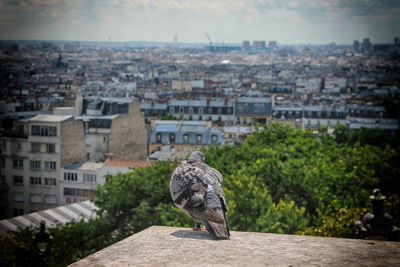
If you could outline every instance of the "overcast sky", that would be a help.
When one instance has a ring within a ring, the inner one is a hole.
[[[240,43],[244,40],[275,40],[279,43],[292,44],[290,43],[303,44],[309,43],[322,44],[333,42],[346,45],[369,36],[372,43],[392,43],[395,36],[400,36],[400,0],[289,0],[285,1],[275,0],[0,0],[0,39],[98,41],[136,41],[153,41],[172,42],[176,34],[179,42],[208,42],[205,33],[206,31],[215,43]]]

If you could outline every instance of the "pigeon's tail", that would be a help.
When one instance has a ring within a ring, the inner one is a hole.
[[[230,235],[230,231],[228,221],[226,215],[226,210],[224,207],[224,210],[218,209],[215,211],[223,218],[222,222],[204,221],[203,222],[207,230],[213,239],[218,240],[225,239],[229,239]],[[220,199],[221,202],[221,206],[223,206],[222,199]]]
[[[229,239],[230,234],[228,224],[227,226],[227,222],[226,222],[222,224],[208,221],[203,221],[203,223],[205,226],[208,232],[213,239],[218,240],[225,239]]]

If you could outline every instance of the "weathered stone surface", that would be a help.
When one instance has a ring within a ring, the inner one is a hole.
[[[196,232],[186,228],[162,227],[154,226],[121,241],[71,265],[75,267],[85,266],[400,266],[400,243],[383,241],[333,238],[244,232],[237,232],[233,231],[230,240],[217,241],[211,240],[206,232]]]

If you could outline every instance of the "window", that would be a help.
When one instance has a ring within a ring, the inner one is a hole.
[[[183,136],[183,140],[184,144],[188,144],[189,136],[188,134],[184,134]]]
[[[179,107],[179,113],[184,113],[184,108],[183,107]]]
[[[21,159],[14,159],[13,162],[13,168],[16,169],[22,169],[23,167],[23,160]]]
[[[222,108],[220,106],[217,110],[218,115],[219,114],[222,114]]]
[[[46,144],[46,152],[49,153],[55,153],[55,144]]]
[[[35,170],[39,170],[41,167],[41,162],[37,160],[30,160],[30,169]]]
[[[41,184],[41,177],[30,177],[30,185],[35,186],[40,186]]]
[[[23,215],[24,214],[24,210],[19,208],[14,208],[13,211],[13,215],[14,217]]]
[[[96,174],[89,174],[85,173],[84,175],[83,173],[83,182],[92,183],[96,183]]]
[[[169,136],[170,142],[170,144],[174,144],[175,142],[175,134],[171,133]]]
[[[45,178],[45,186],[51,187],[55,187],[56,185],[56,179],[54,178]]]
[[[64,175],[64,181],[77,181],[77,173],[73,173],[65,172]]]
[[[53,171],[56,170],[56,162],[45,161],[45,170],[49,171]]]
[[[39,143],[31,143],[31,151],[32,153],[36,153],[41,151],[41,144]]]
[[[39,135],[40,135],[40,126],[38,126],[32,125],[31,130],[31,134],[36,136]]]
[[[23,176],[13,176],[13,185],[23,185]]]
[[[30,203],[42,203],[42,199],[40,194],[31,194],[30,197]]]
[[[14,192],[13,195],[13,200],[14,202],[18,202],[23,203],[24,201],[24,193],[22,192]]]
[[[193,107],[189,107],[188,111],[189,113],[193,113]]]
[[[18,142],[17,145],[18,152],[21,152],[22,150],[22,146],[21,142]]]
[[[174,107],[170,107],[170,113],[174,113],[175,112],[175,108]]]
[[[32,125],[31,128],[31,134],[35,136],[57,136],[57,127],[53,126],[44,126]]]
[[[217,135],[212,135],[212,144],[217,144],[217,142],[218,138]]]
[[[202,136],[203,135],[199,134],[196,136],[196,140],[197,144],[201,144],[202,140]]]
[[[48,204],[57,204],[57,200],[55,195],[45,195],[45,203]]]
[[[203,108],[201,106],[198,110],[199,115],[200,114],[203,114]]]
[[[66,188],[68,187],[64,188],[64,196],[76,196],[87,197],[91,197],[93,194],[93,190],[89,189],[85,189],[71,188]]]
[[[156,143],[161,143],[162,139],[162,137],[161,133],[157,133],[156,136]]]

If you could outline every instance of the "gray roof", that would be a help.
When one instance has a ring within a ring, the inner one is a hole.
[[[147,103],[141,103],[140,108],[143,109],[155,109],[166,110],[167,108],[167,104],[161,104],[157,103],[153,104]]]
[[[241,98],[237,98],[237,102],[246,103],[267,103],[271,102],[271,98],[267,97],[239,97]]]
[[[169,101],[169,105],[172,106],[207,106],[207,101],[205,100],[181,100],[173,99]]]
[[[96,218],[96,210],[98,209],[91,201],[85,201],[81,202],[40,211],[24,215],[2,220],[0,222],[0,235],[4,236],[9,231],[15,231],[19,228],[34,227],[39,227],[42,220],[46,221],[46,227],[52,228],[56,227],[61,224],[65,224],[69,222],[75,221],[79,221],[83,218],[86,222],[91,218]]]

